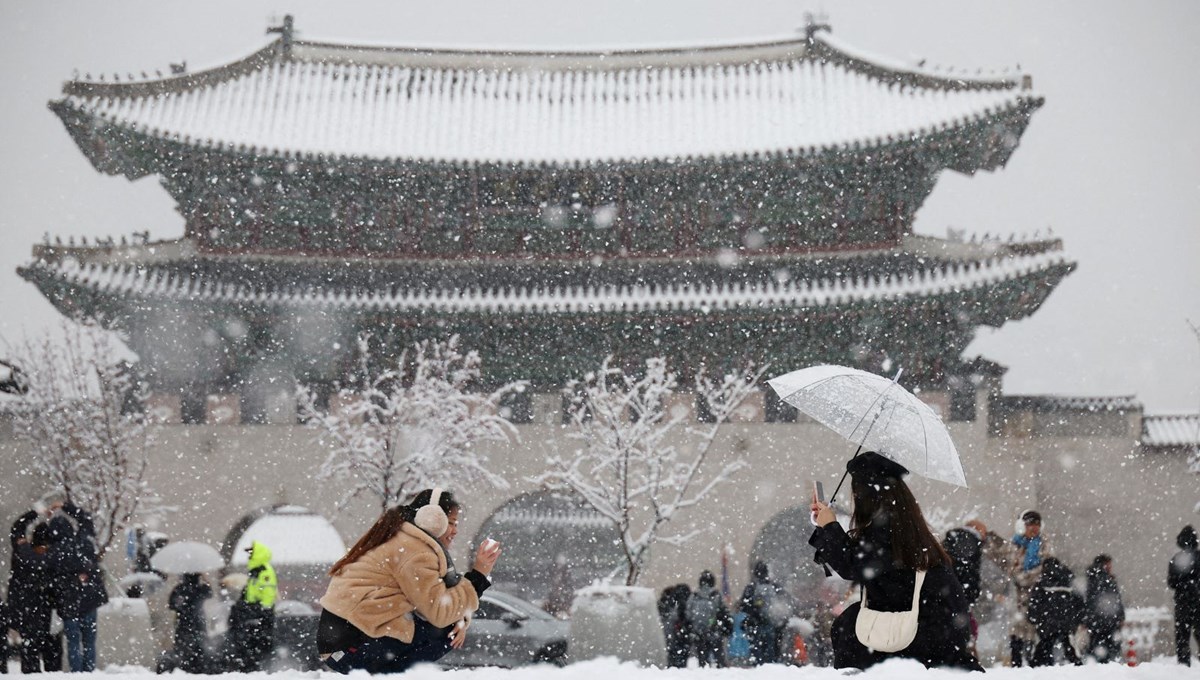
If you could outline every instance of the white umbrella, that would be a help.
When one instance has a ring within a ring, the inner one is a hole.
[[[224,566],[224,561],[217,550],[206,544],[196,542],[184,541],[169,544],[156,552],[151,558],[151,566],[158,571],[170,574],[200,573],[218,569]]]
[[[872,450],[902,465],[914,474],[962,486],[967,486],[959,455],[946,427],[939,416],[929,406],[898,384],[897,379],[889,379],[864,371],[836,365],[821,365],[798,370],[767,381],[782,400],[856,444],[863,450]]]

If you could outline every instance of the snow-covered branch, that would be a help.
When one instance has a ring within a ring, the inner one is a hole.
[[[507,441],[516,437],[516,429],[502,413],[501,403],[509,394],[525,390],[525,383],[513,382],[485,395],[470,391],[481,375],[481,360],[477,352],[463,352],[457,335],[444,342],[424,342],[403,353],[395,364],[380,368],[372,361],[369,336],[358,337],[357,382],[338,391],[328,409],[318,408],[316,393],[302,386],[299,391],[300,414],[309,425],[319,430],[331,451],[319,472],[318,478],[354,480],[342,503],[364,493],[376,497],[384,508],[403,501],[421,488],[482,482],[506,489],[507,481],[487,468],[487,456],[476,447],[477,443]]]
[[[626,560],[626,584],[636,584],[650,546],[657,540],[679,545],[697,532],[670,536],[662,534],[666,524],[680,511],[699,504],[746,463],[737,458],[714,469],[706,465],[719,432],[750,393],[754,391],[764,370],[749,370],[714,381],[699,371],[692,392],[678,390],[678,376],[667,368],[664,358],[648,359],[641,375],[631,375],[605,361],[599,370],[567,385],[568,437],[576,446],[571,454],[549,459],[549,471],[531,480],[549,489],[574,492],[614,526],[621,538]],[[690,409],[680,401],[693,398],[707,405],[711,417],[707,423],[692,422]]]
[[[32,457],[30,467],[67,495],[69,500],[92,514],[96,526],[97,550],[102,557],[136,516],[151,516],[165,510],[149,490],[145,478],[150,433],[146,426],[142,401],[144,396],[129,364],[121,360],[119,341],[109,332],[93,326],[64,322],[61,334],[25,339],[21,344],[8,346],[14,361],[22,370],[27,391],[19,397],[5,402],[4,409],[12,414],[15,436],[27,443]]]

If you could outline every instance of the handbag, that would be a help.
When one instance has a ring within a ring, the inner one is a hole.
[[[856,638],[871,651],[889,653],[901,651],[912,643],[917,633],[920,595],[926,574],[926,570],[918,570],[916,574],[911,609],[906,611],[894,612],[886,612],[869,609],[865,586],[855,626]]]

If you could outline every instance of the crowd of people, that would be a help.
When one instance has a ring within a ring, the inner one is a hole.
[[[1054,557],[1038,511],[1024,512],[1011,539],[989,531],[981,520],[973,519],[947,532],[940,541],[932,532],[904,479],[907,469],[883,456],[869,451],[848,462],[853,506],[849,531],[843,528],[828,505],[814,498],[812,505],[814,558],[853,585],[845,605],[834,608],[838,617],[821,627],[822,611],[800,611],[786,589],[770,580],[765,563],[755,563],[750,584],[730,608],[715,592],[711,573],[703,572],[696,592],[684,583],[665,588],[658,602],[670,665],[682,667],[693,657],[703,665],[819,662],[807,654],[804,631],[811,647],[825,637],[832,649],[832,665],[839,668],[865,668],[893,656],[911,657],[929,666],[982,670],[976,646],[979,624],[974,613],[986,591],[980,575],[985,561],[1003,576],[1003,587],[987,599],[1005,600],[1012,606],[1007,662],[1014,666],[1046,666],[1064,663],[1082,664],[1087,657],[1101,663],[1124,659],[1124,646],[1119,634],[1125,621],[1125,610],[1111,555],[1098,554],[1080,580],[1065,562]],[[1168,584],[1174,593],[1177,662],[1190,665],[1192,638],[1200,645],[1200,557],[1196,530],[1187,525],[1177,537],[1179,550],[1169,565]],[[696,606],[711,596],[715,603]]]
[[[665,589],[658,602],[670,666],[686,666],[692,657],[702,666],[808,662],[805,639],[828,638],[831,664],[838,668],[866,668],[892,656],[914,658],[927,666],[982,670],[975,647],[978,625],[974,612],[985,590],[980,577],[985,559],[1003,566],[1008,579],[1007,595],[1018,608],[1008,635],[1011,665],[1083,664],[1082,655],[1105,663],[1120,658],[1125,611],[1110,555],[1097,555],[1086,571],[1086,587],[1079,586],[1071,569],[1053,554],[1038,511],[1024,512],[1018,533],[1006,540],[975,519],[937,539],[904,479],[907,469],[884,456],[867,451],[847,463],[853,505],[848,530],[841,525],[830,506],[816,497],[811,503],[814,559],[852,584],[857,601],[848,602],[826,626],[812,625],[819,612],[801,612],[786,589],[771,579],[766,563],[757,562],[739,599],[728,603],[711,571],[702,571],[695,590],[684,583]],[[501,548],[491,539],[480,544],[470,571],[458,573],[448,551],[457,533],[460,504],[450,492],[434,488],[419,492],[409,503],[389,508],[332,568],[317,631],[317,647],[323,666],[334,671],[400,672],[417,663],[435,661],[462,645]],[[12,571],[0,622],[17,637],[22,673],[62,671],[64,656],[71,672],[92,671],[96,665],[97,611],[108,599],[91,514],[62,498],[52,498],[20,516],[11,527]],[[215,594],[201,573],[181,573],[167,603],[175,618],[173,646],[159,662],[159,672],[177,669],[195,673],[261,670],[273,649],[274,609],[279,587],[267,546],[255,540],[248,549],[248,573],[231,608],[223,646],[210,654],[203,604]],[[1168,585],[1174,591],[1177,661],[1190,665],[1192,638],[1200,642],[1200,560],[1197,532],[1189,525],[1178,534],[1179,551],[1168,566]],[[1072,639],[1081,628],[1087,641],[1078,651]]]
[[[0,672],[6,672],[10,639],[14,639],[22,673],[58,672],[64,670],[64,641],[66,669],[72,672],[94,672],[97,658],[98,609],[110,599],[97,547],[94,521],[90,513],[58,494],[51,494],[15,520],[10,530],[11,568],[6,601],[0,603],[0,629],[6,633],[0,640]],[[213,596],[213,590],[201,573],[182,573],[170,593],[167,606],[176,617],[172,644],[159,658],[156,669],[161,672],[178,669],[194,673],[260,670],[274,648],[272,637],[277,582],[267,546],[255,541],[249,551],[248,576],[231,610],[228,629],[222,647],[214,653],[208,650],[208,627],[204,611],[204,602]],[[161,578],[166,575],[153,571],[146,552],[139,552],[136,568],[143,574]],[[135,580],[125,594],[131,597],[143,597],[147,580]]]

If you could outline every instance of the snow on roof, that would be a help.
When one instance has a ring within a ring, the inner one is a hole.
[[[239,539],[230,561],[231,565],[246,565],[249,556],[245,551],[256,540],[267,546],[273,555],[271,561],[273,565],[296,564],[332,564],[345,555],[346,547],[341,536],[326,518],[295,506],[284,506],[258,519],[246,529]]]
[[[1143,446],[1154,447],[1184,447],[1193,446],[1200,447],[1200,414],[1147,415],[1143,419],[1142,434],[1141,441]]]
[[[1059,249],[1033,253],[1016,253],[971,263],[932,267],[907,277],[790,280],[782,283],[773,279],[746,283],[645,285],[502,289],[470,288],[454,290],[423,290],[387,288],[365,292],[311,286],[264,288],[206,279],[201,275],[181,275],[151,267],[90,262],[82,265],[73,256],[54,261],[38,260],[19,271],[28,280],[56,280],[102,293],[169,302],[205,300],[220,303],[253,304],[294,308],[335,308],[361,310],[528,313],[630,313],[646,311],[825,307],[868,301],[926,297],[990,287],[1005,282],[1074,266]]]
[[[1057,395],[1004,395],[995,400],[1009,409],[1026,409],[1039,411],[1073,410],[1094,412],[1105,411],[1119,411],[1140,410],[1142,406],[1135,396],[1079,396]]]
[[[158,138],[269,155],[302,154],[457,162],[576,163],[810,152],[859,144],[871,146],[1036,108],[1042,100],[1026,89],[1020,75],[990,78],[939,75],[850,53],[823,30],[811,37],[755,44],[610,52],[518,52],[377,48],[298,42],[287,50],[278,42],[238,62],[204,72],[144,82],[124,83],[68,82],[60,116],[75,111]]]

